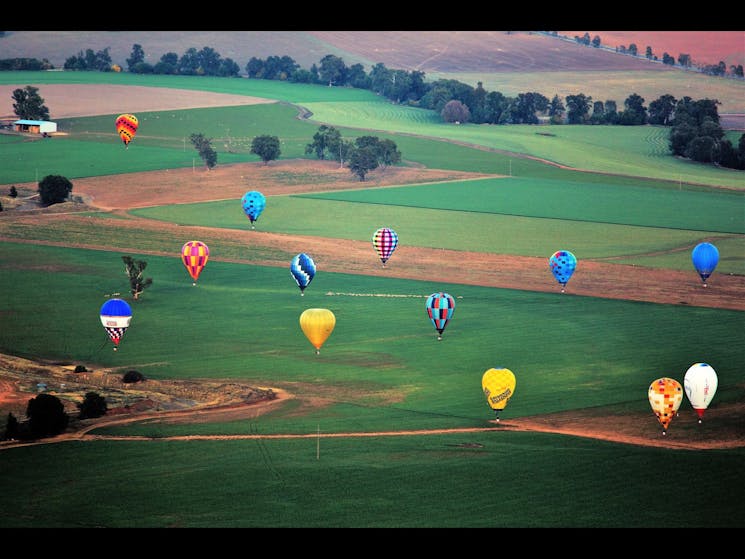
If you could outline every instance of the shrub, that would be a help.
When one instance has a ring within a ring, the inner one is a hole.
[[[104,416],[108,410],[106,399],[94,392],[87,392],[82,403],[78,404],[79,411],[79,419],[94,418]]]
[[[140,382],[145,380],[144,376],[138,371],[134,370],[130,370],[125,373],[122,378],[122,383],[133,383]]]
[[[77,365],[74,370],[74,374],[75,373],[87,372],[88,371],[86,367],[82,365]]]

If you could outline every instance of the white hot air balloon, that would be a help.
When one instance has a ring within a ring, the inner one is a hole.
[[[684,378],[684,386],[685,392],[689,401],[699,417],[699,423],[701,423],[705,411],[708,407],[714,396],[718,385],[718,378],[716,372],[709,364],[700,362],[692,365],[686,372]]]

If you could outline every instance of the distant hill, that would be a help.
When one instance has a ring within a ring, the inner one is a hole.
[[[327,54],[339,55],[348,66],[360,62],[369,71],[374,64],[382,63],[391,68],[432,72],[493,72],[582,71],[655,69],[660,65],[532,32],[488,31],[27,31],[7,31],[0,39],[0,58],[30,57],[47,60],[60,69],[68,58],[90,49],[96,52],[108,48],[112,61],[125,68],[134,44],[142,45],[146,62],[154,64],[166,53],[173,52],[180,56],[188,49],[214,48],[223,58],[232,58],[243,71],[251,57],[290,56],[304,68],[318,63]],[[660,58],[665,51],[676,57],[682,52],[690,54],[694,61],[712,58],[714,64],[745,59],[745,42],[740,35],[738,56],[738,32],[712,32],[709,40],[700,32],[615,31],[611,32],[590,32],[591,36],[600,35],[603,45],[629,44],[635,42],[642,53],[648,44]],[[585,32],[561,32],[571,37]]]

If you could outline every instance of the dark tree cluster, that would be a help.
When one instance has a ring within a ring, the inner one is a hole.
[[[86,49],[84,53],[81,49],[78,54],[67,58],[63,66],[64,70],[91,71],[109,72],[114,70],[111,57],[109,53],[109,47],[96,52],[91,49]]]
[[[22,57],[20,58],[0,59],[0,71],[43,71],[52,69],[55,67],[46,59],[41,59]]]
[[[217,163],[217,153],[212,144],[212,138],[207,138],[203,133],[194,133],[190,135],[190,141],[195,148],[208,169],[209,170],[215,167]]]
[[[69,416],[65,411],[61,400],[54,395],[43,393],[29,400],[26,411],[26,422],[20,422],[12,413],[8,413],[5,432],[3,436],[3,440],[31,440],[52,437],[64,432],[69,423]]]
[[[689,97],[685,97],[678,101],[671,99],[669,103],[675,105],[670,122],[672,126],[669,141],[673,155],[684,157],[698,162],[715,164],[724,167],[741,170],[745,169],[745,134],[741,135],[737,146],[733,146],[721,127],[717,107],[719,101],[708,99],[694,100]]]
[[[127,62],[129,72],[140,74],[194,75],[201,76],[234,77],[239,75],[240,69],[237,63],[230,58],[222,58],[220,54],[211,47],[205,47],[200,50],[189,48],[180,57],[177,53],[171,52],[163,54],[157,63],[153,65],[145,62],[145,53],[141,45],[134,43],[132,52]]]

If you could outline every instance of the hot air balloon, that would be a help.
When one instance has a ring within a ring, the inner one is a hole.
[[[126,147],[128,148],[128,145],[135,136],[139,125],[137,117],[131,114],[121,114],[115,119],[116,130]]]
[[[332,332],[335,326],[336,320],[335,315],[330,310],[321,308],[311,308],[306,310],[300,315],[299,322],[302,330],[310,342],[316,349],[316,354],[320,354],[320,349]]]
[[[509,400],[513,395],[515,390],[516,380],[512,371],[506,368],[498,367],[500,368],[490,368],[482,375],[482,388],[488,404],[495,413],[497,422],[499,420],[499,414],[506,406]]]
[[[704,287],[707,287],[707,280],[717,266],[719,259],[719,251],[712,243],[702,242],[695,247],[692,252],[692,261],[695,268],[702,280]]]
[[[293,258],[290,265],[291,274],[295,280],[303,297],[304,291],[315,276],[316,268],[314,261],[310,256],[304,253],[300,253]]]
[[[379,256],[384,268],[388,259],[389,259],[396,248],[398,243],[398,236],[395,231],[386,227],[377,229],[372,238],[373,245]]]
[[[652,382],[648,390],[648,397],[651,407],[660,423],[663,427],[663,435],[665,435],[668,427],[673,417],[676,413],[681,403],[683,395],[683,388],[677,380],[666,377],[662,377]]]
[[[113,298],[106,301],[102,306],[100,310],[100,320],[110,338],[114,344],[114,351],[116,351],[122,337],[129,326],[132,316],[131,308],[127,302],[121,299]]]
[[[718,377],[713,367],[706,363],[694,363],[686,372],[684,378],[684,387],[687,397],[693,408],[698,413],[699,420],[701,424],[704,413],[714,396],[718,386]]]
[[[249,219],[252,225],[252,229],[256,229],[254,224],[264,209],[266,204],[266,200],[263,194],[257,191],[249,191],[244,194],[241,200],[242,207],[244,212]]]
[[[447,293],[444,292],[432,293],[427,299],[426,304],[427,314],[438,333],[438,340],[442,340],[442,334],[453,314],[455,306],[455,302],[453,297]]]
[[[181,254],[183,263],[193,280],[193,285],[195,285],[200,274],[207,262],[209,257],[209,249],[205,243],[196,240],[187,242],[183,245]]]
[[[549,259],[549,263],[550,269],[556,280],[561,286],[561,291],[564,292],[567,283],[575,271],[577,260],[575,256],[570,252],[565,250],[556,251]]]

